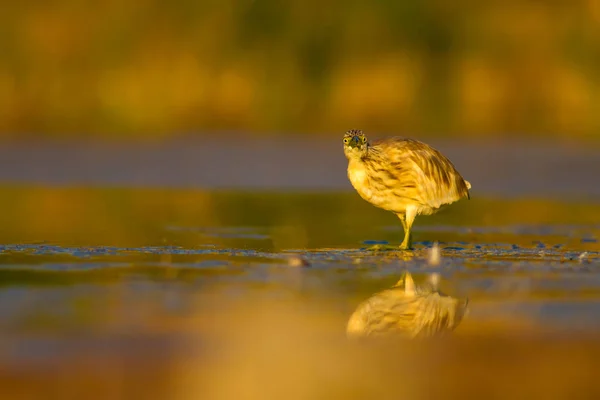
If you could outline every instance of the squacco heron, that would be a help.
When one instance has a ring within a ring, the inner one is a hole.
[[[395,213],[401,221],[404,229],[404,238],[400,246],[401,250],[410,250],[412,245],[411,228],[416,216],[434,214],[442,208],[463,198],[470,198],[470,183],[463,178],[448,158],[427,144],[409,138],[393,137],[376,141],[370,143],[361,130],[350,130],[345,133],[343,140],[345,155],[348,160],[348,176],[351,183],[361,197],[375,206]]]

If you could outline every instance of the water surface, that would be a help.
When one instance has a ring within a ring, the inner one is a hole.
[[[61,399],[70,395],[89,398],[166,398],[270,398],[290,389],[302,398],[392,397],[386,389],[400,372],[411,378],[409,398],[427,398],[426,383],[415,374],[422,369],[441,377],[445,364],[454,366],[432,391],[442,390],[452,398],[465,391],[492,390],[495,394],[504,390],[498,382],[450,379],[485,368],[503,379],[517,379],[520,369],[510,366],[526,363],[537,370],[523,390],[559,394],[594,386],[587,373],[600,349],[591,339],[600,329],[600,209],[596,203],[529,198],[507,199],[478,197],[458,203],[435,216],[418,218],[414,229],[415,251],[374,254],[363,249],[375,242],[401,243],[403,231],[395,215],[373,208],[351,192],[206,191],[189,189],[97,188],[32,186],[1,187],[0,278],[0,388],[12,398],[34,398],[41,388]],[[343,339],[346,319],[361,300],[395,283],[404,269],[423,282],[431,272],[441,273],[443,291],[470,299],[470,313],[447,342],[385,348],[352,347]],[[558,372],[542,368],[552,360],[578,371],[574,381],[543,385]],[[439,266],[428,262],[433,242],[439,242],[442,257]]]

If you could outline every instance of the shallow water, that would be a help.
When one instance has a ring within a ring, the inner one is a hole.
[[[8,398],[38,398],[41,390],[51,398],[274,398],[284,395],[294,398],[394,398],[398,376],[405,376],[403,398],[459,397],[486,393],[498,398],[538,393],[557,398],[597,391],[590,369],[596,367],[600,347],[593,338],[600,330],[600,209],[595,202],[568,202],[563,200],[478,198],[460,202],[434,216],[418,218],[414,228],[415,251],[374,253],[363,250],[374,242],[401,243],[402,228],[395,215],[373,208],[351,192],[306,193],[52,187],[36,186],[5,186],[0,189],[0,388]],[[433,272],[442,274],[441,288],[450,295],[470,298],[470,312],[451,338],[408,346],[402,343],[356,347],[343,340],[346,320],[359,301],[395,283],[405,269],[411,271],[418,282]],[[436,240],[441,250],[441,264],[431,266],[428,255]],[[506,381],[522,379],[526,372],[530,378],[520,384],[506,385]],[[547,366],[553,363],[569,369],[564,373]]]

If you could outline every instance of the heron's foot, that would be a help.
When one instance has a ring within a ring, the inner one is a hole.
[[[385,244],[376,244],[371,246],[370,246],[365,249],[367,251],[379,252],[394,251],[399,251],[412,250],[409,248],[404,248],[401,246],[397,246]]]
[[[370,251],[378,252],[379,251],[396,251],[400,249],[396,246],[385,244],[376,244],[366,248],[365,250]]]
[[[400,246],[400,249],[406,251],[413,250],[412,245],[412,236],[410,233],[407,235],[405,235],[405,237],[403,241]]]

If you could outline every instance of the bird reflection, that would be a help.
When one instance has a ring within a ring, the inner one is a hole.
[[[453,331],[461,322],[467,310],[468,299],[462,300],[444,294],[438,290],[437,283],[439,278],[433,275],[427,284],[416,286],[411,275],[407,270],[401,279],[392,287],[375,294],[360,304],[349,319],[346,331],[348,338],[387,337],[397,336],[412,339],[439,336]]]

